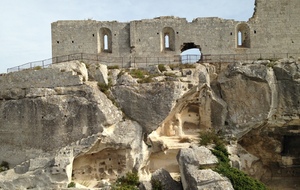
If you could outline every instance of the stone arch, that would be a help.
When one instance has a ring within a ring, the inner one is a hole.
[[[103,52],[112,53],[112,33],[110,29],[106,28],[101,28],[99,32],[99,53]]]
[[[163,27],[162,35],[161,40],[162,38],[161,43],[162,51],[175,51],[175,33],[173,28],[169,27],[165,27],[164,29]]]
[[[247,23],[241,23],[237,25],[236,30],[236,43],[237,47],[248,48],[250,48],[250,28]]]
[[[182,63],[193,63],[198,62],[202,60],[202,56],[201,49],[200,45],[196,45],[195,43],[191,42],[187,43],[183,43],[183,44],[180,49],[181,51],[181,57]],[[189,52],[186,54],[185,52]],[[191,51],[189,50],[193,50]]]

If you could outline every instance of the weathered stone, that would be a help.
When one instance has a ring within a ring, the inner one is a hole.
[[[200,170],[199,168],[201,165],[204,166],[210,165],[211,166],[218,163],[217,158],[211,153],[209,149],[202,147],[193,146],[190,148],[180,150],[177,156],[178,163],[180,168],[181,180],[184,190],[201,189],[222,189],[234,190],[229,180],[223,177],[219,174],[215,172],[210,169],[204,170]]]
[[[48,67],[51,68],[58,69],[62,72],[71,72],[74,74],[72,75],[77,75],[82,77],[83,81],[88,81],[88,72],[85,64],[81,62],[76,60],[77,61],[61,62],[63,63],[52,64]]]
[[[64,72],[62,72],[58,69],[43,69],[39,70],[25,70],[18,72],[9,73],[6,75],[0,77],[0,89],[3,90],[21,88],[19,89],[30,88],[48,88],[59,87],[72,86],[81,85],[83,84],[82,77],[78,75],[72,71]]]
[[[88,70],[89,80],[93,80],[107,85],[108,83],[108,70],[106,65],[101,64],[97,63],[99,64],[90,64],[88,68]]]
[[[150,181],[142,181],[139,186],[139,190],[152,190],[152,186]]]
[[[109,72],[109,78],[111,79],[111,83],[112,85],[116,85],[117,83],[118,76],[121,71],[118,69],[110,69]]]
[[[129,86],[125,85],[118,85],[113,87],[112,91],[117,101],[121,108],[127,116],[140,123],[148,133],[156,129],[159,124],[165,119],[175,105],[177,99],[185,92],[181,90],[187,85],[180,82],[160,82],[158,83],[152,83],[133,85]]]
[[[117,85],[123,85],[128,86],[137,84],[137,79],[133,78],[132,76],[127,73],[125,73],[121,75],[117,80]]]
[[[249,130],[249,126],[255,126],[254,123],[258,124],[268,118],[273,105],[273,97],[272,90],[270,84],[270,80],[272,73],[268,72],[267,66],[259,65],[246,65],[234,64],[229,66],[227,70],[220,74],[218,78],[218,84],[220,87],[220,92],[215,94],[220,94],[222,99],[226,102],[227,106],[228,113],[226,123],[230,127],[234,127],[230,132],[236,135],[241,136],[244,132]]]
[[[64,88],[55,88],[55,95],[39,97],[27,98],[0,102],[0,122],[1,133],[6,135],[1,135],[0,141],[3,145],[0,150],[6,154],[1,154],[0,160],[9,160],[13,166],[31,158],[37,153],[44,152],[48,152],[67,145],[67,144],[96,133],[102,131],[103,126],[111,125],[117,122],[122,118],[121,114],[118,110],[106,96],[97,89],[97,84],[92,83],[89,85],[84,85],[76,87]],[[53,90],[36,91],[39,92],[49,92],[53,93]],[[13,138],[6,134],[16,135],[19,138]],[[28,96],[32,96],[31,92]]]
[[[145,69],[151,74],[161,74],[161,70],[160,72],[158,65],[152,65],[154,66],[150,66],[147,68]]]
[[[73,180],[80,182],[81,181],[99,181],[103,179],[107,179],[111,181],[116,179],[124,175],[128,172],[132,170],[139,171],[142,167],[146,167],[143,164],[143,158],[145,153],[142,152],[143,146],[142,135],[143,135],[141,126],[138,125],[138,123],[127,120],[128,121],[121,122],[103,131],[101,135],[99,136],[99,140],[85,152],[83,152],[74,158],[72,173],[73,173]]]
[[[158,169],[152,174],[151,181],[153,181],[160,182],[162,186],[165,190],[181,190],[183,189],[180,183],[174,180],[171,176],[169,172],[163,169]]]
[[[227,179],[210,170],[199,170],[199,167],[209,167],[215,165],[217,160],[208,149],[190,144],[198,141],[198,132],[202,130],[212,130],[224,132],[227,137],[238,141],[228,147],[232,165],[245,171],[250,175],[269,183],[270,187],[287,188],[298,184],[299,138],[300,131],[299,106],[299,64],[293,60],[287,59],[264,65],[259,63],[237,63],[220,67],[216,81],[216,66],[201,64],[195,68],[182,70],[185,77],[174,78],[182,82],[166,82],[163,76],[158,82],[139,84],[130,75],[124,74],[124,79],[117,69],[110,73],[118,81],[111,90],[120,108],[115,107],[109,99],[98,89],[97,82],[86,81],[69,86],[72,82],[67,83],[45,79],[51,73],[56,76],[67,74],[54,69],[48,69],[50,73],[43,76],[47,83],[36,81],[33,86],[22,88],[13,80],[14,87],[1,89],[0,94],[0,160],[8,161],[12,169],[1,173],[0,189],[24,189],[28,188],[45,189],[64,189],[71,180],[75,181],[79,187],[87,186],[91,188],[110,184],[117,178],[129,171],[138,171],[141,180],[150,181],[149,177],[156,169],[163,168],[173,174],[181,175],[182,182],[184,189],[232,189]],[[32,71],[36,78],[41,75],[40,71]],[[277,185],[276,179],[284,179],[284,183]],[[73,78],[73,71],[64,76]],[[4,86],[7,78],[0,83]],[[163,175],[170,176],[164,170]],[[90,184],[83,184],[86,180]],[[176,160],[175,156],[180,149]]]
[[[218,163],[218,159],[213,155],[209,149],[203,146],[198,147],[197,145],[191,145],[191,147],[189,148],[181,149],[178,154],[177,157],[178,162],[180,162],[188,165],[203,166],[210,166],[215,165]]]

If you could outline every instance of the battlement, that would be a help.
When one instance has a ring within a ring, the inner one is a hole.
[[[299,11],[300,13],[300,0],[267,0],[256,0],[254,13],[248,22],[237,21],[229,19],[224,19],[216,17],[200,18],[195,18],[192,22],[188,22],[185,18],[181,18],[172,16],[164,16],[151,19],[136,20],[128,22],[106,21],[84,20],[59,21],[52,23],[52,56],[54,57],[78,53],[98,54],[104,57],[173,57],[188,49],[197,48],[204,54],[240,54],[263,53],[294,53],[299,51],[300,41],[300,36],[297,28],[300,24]]]

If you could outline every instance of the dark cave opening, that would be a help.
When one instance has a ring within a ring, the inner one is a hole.
[[[299,149],[300,141],[300,136],[285,135],[283,138],[283,147],[282,156],[289,156],[296,157],[300,157],[300,147]]]

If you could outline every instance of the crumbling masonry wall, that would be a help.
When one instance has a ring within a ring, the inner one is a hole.
[[[300,22],[299,11],[300,13],[300,0],[256,0],[254,14],[247,22],[243,22],[212,17],[208,18],[196,18],[192,22],[188,22],[185,18],[169,17],[161,17],[150,19],[140,20],[122,23],[116,21],[108,22],[103,22],[92,20],[64,21],[59,21],[52,23],[52,57],[77,53],[85,53],[98,54],[104,57],[172,57],[179,54],[183,51],[192,48],[199,48],[203,54],[229,54],[252,53],[298,53],[300,44],[300,37],[298,29]]]

